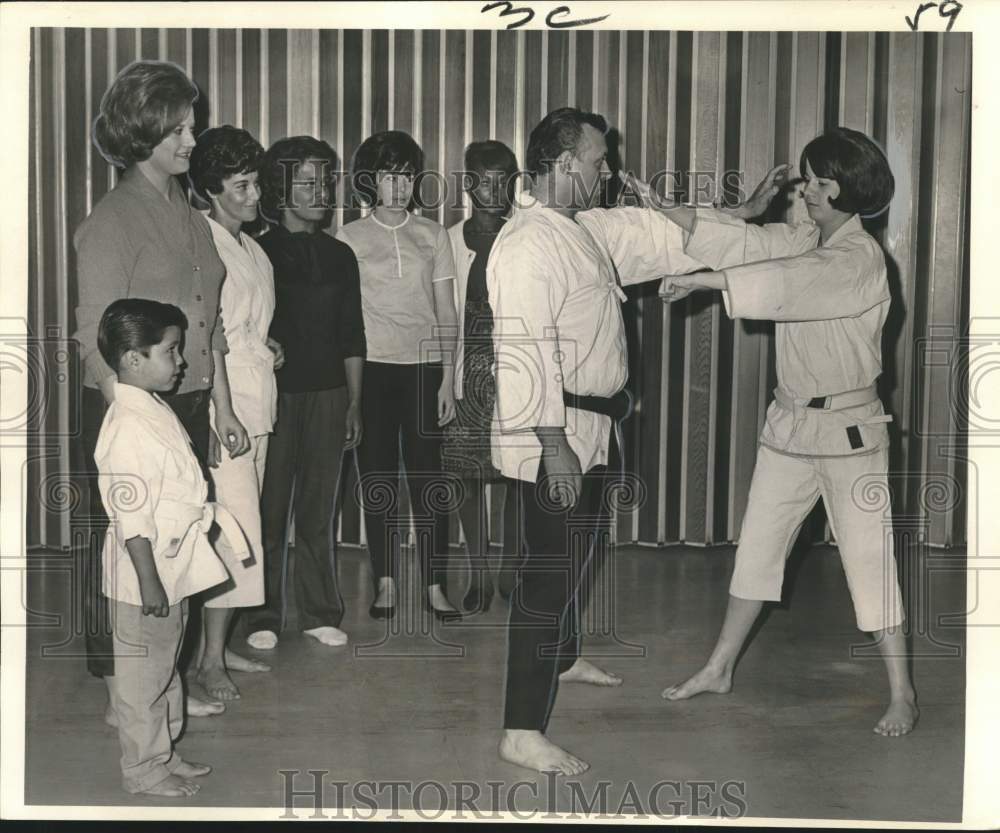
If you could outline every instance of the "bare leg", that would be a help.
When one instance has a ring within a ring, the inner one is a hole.
[[[874,633],[888,673],[891,699],[888,709],[873,729],[875,733],[888,737],[897,737],[907,734],[913,729],[919,713],[916,703],[916,696],[908,674],[905,636],[901,627],[878,631]]]
[[[493,594],[493,587],[488,558],[488,542],[486,528],[487,510],[483,485],[481,479],[471,478],[466,481],[466,496],[459,509],[459,515],[466,540],[469,557],[470,581],[468,590],[463,600],[463,607],[467,612],[488,611]]]
[[[505,729],[500,740],[498,752],[501,759],[519,766],[543,772],[557,772],[566,775],[578,775],[588,770],[590,765],[548,740],[542,732],[537,730],[521,730]]]
[[[733,670],[736,659],[754,623],[762,610],[763,601],[743,599],[730,595],[723,625],[715,647],[704,667],[682,684],[669,687],[662,692],[662,698],[670,700],[683,700],[704,692],[727,693],[731,690]]]
[[[223,701],[240,699],[240,692],[227,673],[224,656],[226,636],[233,611],[233,608],[212,608],[204,605],[202,613],[204,622],[203,633],[203,649],[196,677],[210,696]]]

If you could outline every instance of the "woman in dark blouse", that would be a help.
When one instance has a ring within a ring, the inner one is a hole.
[[[326,645],[345,645],[348,636],[338,628],[345,610],[339,590],[331,524],[343,450],[354,448],[361,439],[361,384],[366,349],[357,260],[351,248],[322,231],[329,219],[336,154],[327,143],[305,135],[279,140],[267,151],[260,172],[262,214],[278,224],[258,240],[274,268],[275,306],[270,335],[284,347],[284,365],[276,374],[279,395],[277,421],[268,449],[261,506],[265,577],[265,606],[251,611],[249,645],[266,650],[275,646],[287,616],[282,581],[287,572],[288,525],[294,509],[295,545],[295,592],[299,629]]]

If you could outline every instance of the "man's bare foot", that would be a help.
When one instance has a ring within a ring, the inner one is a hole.
[[[665,699],[674,701],[687,699],[701,693],[712,693],[725,694],[730,692],[732,688],[732,671],[718,670],[706,666],[682,684],[671,686],[664,690],[661,695]]]
[[[325,645],[334,647],[346,645],[348,641],[348,635],[338,628],[331,626],[322,626],[312,629],[304,630],[303,634],[311,637]]]
[[[271,650],[275,648],[279,639],[275,632],[268,630],[262,630],[251,633],[246,640],[248,645],[257,650]]]
[[[585,659],[578,658],[572,667],[559,675],[560,682],[576,682],[608,687],[614,687],[622,685],[623,680],[619,675],[602,670]]]
[[[542,772],[555,772],[567,775],[578,775],[589,769],[589,764],[549,741],[539,730],[504,730],[498,750],[501,759],[516,765]]]
[[[240,699],[241,695],[238,688],[232,681],[224,667],[217,665],[202,665],[195,677],[203,687],[208,695],[218,700],[225,701]]]
[[[230,671],[234,671],[250,673],[268,672],[272,669],[268,664],[242,656],[226,647],[224,654],[224,659],[225,667]]]
[[[183,761],[174,769],[173,774],[177,775],[183,778],[201,777],[209,774],[212,770],[211,766],[188,761]]]
[[[203,717],[217,715],[225,711],[225,706],[222,702],[202,700],[189,694],[186,699],[186,712],[189,717]]]
[[[887,737],[898,737],[909,733],[913,729],[918,717],[919,712],[914,699],[898,698],[892,700],[887,710],[873,729],[874,733]]]
[[[200,788],[199,784],[172,773],[161,782],[139,793],[141,795],[151,795],[167,797],[186,797],[193,796]]]

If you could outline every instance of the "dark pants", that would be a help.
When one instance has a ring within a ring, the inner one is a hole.
[[[94,452],[107,407],[102,392],[85,386],[82,393],[82,419],[80,440],[77,446],[77,469],[86,475],[84,484],[87,494],[86,544],[82,554],[83,603],[87,668],[95,677],[114,675],[114,657],[111,628],[108,616],[108,601],[102,591],[102,552],[108,519],[100,496]],[[211,482],[206,464],[208,458],[209,408],[210,392],[206,390],[162,396],[175,412],[193,442],[193,446],[210,486]]]
[[[424,585],[446,584],[445,563],[447,559],[449,512],[454,509],[446,494],[456,478],[442,473],[441,450],[442,430],[437,424],[437,393],[444,377],[440,364],[401,365],[367,361],[364,369],[363,439],[357,455],[365,513],[367,539],[374,580],[397,575],[398,541],[405,536],[409,523],[398,511],[399,497],[400,447],[405,468],[412,515],[417,532],[417,546]]]
[[[338,627],[345,611],[338,585],[333,520],[345,438],[348,395],[346,385],[331,390],[279,394],[277,423],[268,445],[261,505],[262,536],[264,551],[265,604],[249,611],[249,626],[252,631],[267,630],[280,633],[287,618],[286,588],[288,571],[288,530],[294,512],[295,542],[294,590],[300,630],[328,626]]]
[[[580,616],[588,595],[581,583],[585,577],[592,579],[595,572],[588,567],[596,545],[605,546],[610,531],[607,493],[618,471],[617,446],[612,436],[609,467],[597,466],[584,475],[581,493],[576,505],[568,511],[559,511],[545,494],[547,487],[543,459],[536,483],[523,483],[524,534],[527,550],[512,598],[508,626],[508,649],[504,728],[545,731],[557,693],[559,675],[569,669],[580,655]]]

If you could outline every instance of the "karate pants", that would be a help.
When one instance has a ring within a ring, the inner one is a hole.
[[[504,729],[545,731],[558,691],[558,677],[576,662],[581,649],[580,616],[588,594],[580,580],[593,573],[587,568],[597,545],[605,546],[610,533],[607,489],[616,481],[611,472],[618,472],[616,443],[612,440],[611,465],[594,467],[584,475],[581,493],[577,504],[568,511],[554,507],[548,496],[543,459],[536,483],[523,483],[525,556],[510,604],[504,722]]]
[[[208,608],[238,608],[259,606],[265,602],[264,577],[264,555],[261,531],[260,505],[269,435],[258,435],[250,438],[251,447],[247,453],[231,459],[225,448],[221,448],[221,460],[213,472],[217,501],[233,515],[243,531],[253,557],[253,563],[242,569],[230,570],[230,580],[204,592],[204,605]],[[214,545],[219,552],[228,546],[224,536],[219,536]]]
[[[264,556],[265,604],[250,612],[249,627],[251,631],[269,630],[279,634],[287,617],[286,589],[288,572],[288,532],[294,509],[295,545],[295,576],[294,587],[299,628],[303,631],[325,626],[339,627],[344,611],[338,584],[333,520],[345,438],[348,397],[346,385],[329,390],[279,394],[277,423],[268,445],[261,505],[261,519]]]
[[[184,599],[177,604],[170,606],[168,616],[163,618],[142,614],[142,607],[110,600],[116,673],[105,677],[110,703],[110,711],[118,732],[122,752],[121,763],[123,786],[130,793],[142,792],[161,782],[183,762],[173,750],[173,743],[182,729],[184,717],[184,693],[177,664],[186,625],[188,601]]]
[[[780,601],[786,561],[804,521],[821,495],[836,539],[854,605],[858,629],[868,633],[900,625],[904,617],[896,570],[887,478],[888,449],[882,448],[868,454],[841,457],[809,458],[785,455],[760,445],[736,555],[729,594],[746,600]]]

